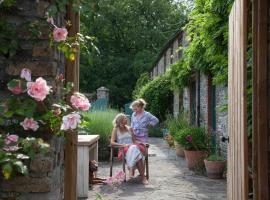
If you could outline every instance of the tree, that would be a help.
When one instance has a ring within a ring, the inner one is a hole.
[[[142,73],[147,71],[152,65],[157,54],[166,41],[178,30],[183,26],[186,21],[185,8],[182,3],[176,3],[171,0],[85,0],[82,2],[81,19],[81,30],[84,34],[96,36],[97,40],[96,44],[99,49],[100,53],[92,56],[90,58],[82,54],[81,59],[81,89],[86,92],[91,92],[100,86],[104,86],[110,89],[110,99],[112,104],[121,106],[131,99],[132,94],[136,81]]]

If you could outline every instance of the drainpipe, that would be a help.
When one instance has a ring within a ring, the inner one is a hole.
[[[197,75],[196,80],[196,98],[197,96],[196,101],[196,124],[199,128],[200,124],[200,72],[197,72],[196,75]]]

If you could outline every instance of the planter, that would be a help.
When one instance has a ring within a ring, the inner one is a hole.
[[[205,159],[204,161],[206,169],[207,175],[209,178],[214,179],[222,179],[223,177],[223,173],[225,168],[226,162],[227,161],[209,161]]]
[[[174,142],[175,149],[176,151],[176,155],[180,157],[185,157],[184,150],[184,148],[176,142]]]
[[[200,161],[207,156],[207,152],[203,151],[194,151],[184,150],[185,156],[187,163],[189,169],[193,169],[198,163]]]

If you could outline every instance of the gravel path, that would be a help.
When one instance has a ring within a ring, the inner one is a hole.
[[[97,199],[96,195],[98,191],[101,195],[103,200],[115,200],[117,199],[122,200],[126,199],[131,200],[210,200],[226,200],[226,180],[211,180],[206,177],[198,175],[187,169],[184,159],[176,156],[174,150],[168,147],[168,146],[164,140],[156,138],[151,138],[150,143],[151,145],[149,151],[150,176],[149,185],[144,186],[135,180],[124,183],[117,189],[113,191],[112,189],[107,186],[95,185],[89,192],[88,199],[91,200]],[[105,177],[109,175],[109,163],[99,163],[99,168],[98,177]],[[115,163],[114,168],[114,173],[117,169],[121,169],[121,163]]]

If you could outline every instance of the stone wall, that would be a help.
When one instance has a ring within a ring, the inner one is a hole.
[[[189,112],[190,106],[190,101],[189,90],[186,86],[183,90],[183,109],[185,112]]]
[[[222,111],[223,109],[222,108],[228,104],[227,95],[228,97],[228,91],[227,87],[223,86],[216,86],[216,130],[219,137],[216,138],[219,138],[223,136],[228,137],[228,113],[226,109],[223,111]],[[221,150],[224,155],[227,155],[227,142],[225,142],[217,141],[221,143],[220,144]]]
[[[64,179],[63,181],[64,173],[64,166],[63,168],[64,160],[64,139],[60,137],[53,137],[50,142],[50,149],[49,153],[45,156],[38,156],[30,162],[29,167],[29,176],[17,176],[9,180],[2,180],[1,184],[0,195],[0,199],[25,200],[63,200],[63,193]]]
[[[13,77],[19,75],[22,68],[29,68],[32,73],[32,80],[40,76],[46,78],[50,85],[54,85],[55,76],[60,73],[64,73],[65,63],[64,56],[58,52],[55,48],[51,48],[49,44],[49,26],[46,22],[45,13],[51,1],[47,0],[41,0],[37,1],[31,0],[16,0],[14,6],[6,13],[1,11],[0,18],[10,23],[16,32],[19,47],[14,56],[10,57],[6,55],[0,55],[0,90],[1,98],[6,98],[6,83]],[[29,176],[17,176],[8,181],[0,181],[1,186],[0,189],[0,199],[19,200],[58,200],[63,199],[63,162],[64,156],[63,138],[54,138],[48,143],[51,143],[51,152],[44,157],[40,156],[29,162],[29,168],[30,172]],[[56,25],[61,26],[64,22],[64,15],[59,14],[56,20],[54,19]],[[33,31],[38,31],[36,35],[33,35]],[[32,28],[34,24],[37,27],[32,30]]]

